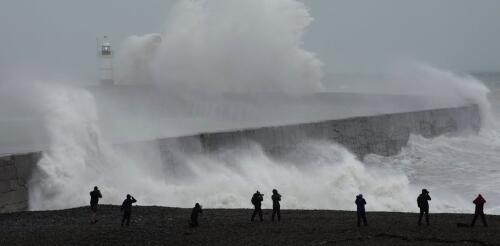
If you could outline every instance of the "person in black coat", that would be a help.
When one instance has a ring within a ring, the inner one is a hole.
[[[263,199],[263,194],[262,194],[258,191],[256,191],[252,197],[251,201],[254,206],[254,211],[251,218],[251,221],[254,221],[254,217],[258,214],[261,222],[263,221],[263,215],[262,211],[261,206]]]
[[[357,226],[360,227],[361,223],[362,220],[365,227],[366,225],[367,227],[367,222],[365,208],[366,202],[361,193],[356,197],[355,203],[357,207]]]
[[[126,226],[129,226],[132,209],[132,204],[137,202],[137,200],[133,197],[131,195],[127,194],[127,196],[125,200],[123,202],[121,208],[122,211],[124,212],[121,224],[122,228],[123,227],[125,222],[126,222]]]
[[[97,186],[95,186],[93,191],[90,192],[90,198],[91,196],[90,202],[90,206],[92,213],[91,225],[97,222],[96,216],[97,212],[98,204],[99,199],[102,198],[102,195],[100,191]]]
[[[279,222],[281,218],[280,211],[280,206],[281,196],[276,189],[273,189],[272,192],[273,193],[271,197],[273,204],[272,221],[274,221],[275,215],[277,215],[277,219]]]
[[[421,221],[424,214],[425,214],[426,218],[426,224],[429,225],[429,205],[428,201],[432,200],[431,199],[430,195],[429,197],[429,192],[425,189],[423,189],[421,194],[418,196],[417,201],[418,206],[420,209],[420,214],[418,222],[419,227],[421,225]]]
[[[198,216],[203,213],[201,205],[198,203],[196,203],[192,210],[191,216],[191,220],[190,225],[192,227],[197,227],[198,225]]]

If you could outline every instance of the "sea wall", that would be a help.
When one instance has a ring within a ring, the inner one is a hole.
[[[344,146],[361,158],[370,153],[386,156],[396,155],[408,143],[410,134],[417,134],[429,138],[435,137],[440,135],[466,131],[477,132],[481,126],[481,120],[478,106],[473,105],[465,107],[451,108],[404,113],[389,114],[365,117],[360,117],[338,120],[334,120],[285,126],[267,127],[237,131],[206,134],[198,135],[204,150],[210,152],[233,146],[246,145],[252,142],[259,143],[267,153],[274,155],[293,150],[298,143],[305,140],[324,140],[337,142]]]
[[[278,157],[282,154],[293,150],[303,140],[319,140],[334,141],[341,144],[361,158],[370,153],[386,156],[395,155],[408,143],[411,134],[417,134],[430,138],[445,134],[452,134],[465,131],[478,132],[481,126],[481,120],[479,110],[476,105],[462,107],[370,116],[292,125],[268,127],[202,134],[191,136],[154,140],[159,143],[163,156],[163,160],[169,168],[174,168],[176,172],[182,172],[182,168],[177,160],[179,153],[217,153],[221,150],[237,147],[244,147],[257,142],[268,154]],[[28,182],[39,158],[40,153],[26,153],[0,157],[0,212],[22,211],[28,209]],[[133,147],[133,143],[128,143],[129,147]]]
[[[27,154],[20,154],[0,157],[0,212],[21,211],[28,209],[28,182],[32,172],[38,159],[39,154],[35,153],[29,153]]]

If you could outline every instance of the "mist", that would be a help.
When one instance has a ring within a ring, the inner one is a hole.
[[[438,187],[427,179],[415,179],[407,169],[396,167],[401,158],[411,163],[419,163],[414,150],[422,140],[417,138],[399,155],[390,159],[374,156],[362,161],[337,143],[303,140],[295,153],[289,153],[279,159],[269,155],[255,142],[245,148],[237,147],[225,149],[215,153],[206,153],[174,144],[167,147],[176,162],[165,162],[165,148],[158,139],[229,130],[302,123],[351,117],[403,112],[478,104],[485,119],[489,117],[490,106],[486,97],[489,91],[479,80],[419,62],[407,62],[415,58],[407,59],[378,76],[358,74],[346,77],[325,76],[325,64],[320,57],[326,53],[313,52],[304,42],[308,29],[314,26],[313,12],[305,3],[293,0],[215,1],[193,1],[183,0],[176,3],[156,28],[123,38],[116,51],[115,64],[116,87],[97,87],[97,78],[90,79],[86,76],[48,76],[44,78],[17,78],[1,84],[1,110],[9,114],[8,127],[1,133],[10,140],[1,143],[3,153],[10,153],[43,150],[42,156],[29,185],[29,203],[32,210],[58,209],[86,205],[88,201],[87,192],[97,184],[104,194],[103,203],[119,203],[127,193],[134,195],[141,205],[158,205],[187,207],[198,201],[207,207],[237,208],[250,206],[249,197],[257,189],[267,195],[276,187],[283,195],[283,207],[317,209],[352,209],[354,195],[363,193],[373,210],[396,211],[413,211],[414,196],[422,186]],[[451,185],[438,191],[444,198],[434,203],[437,211],[463,212],[467,206],[466,199]],[[446,168],[450,163],[438,162]],[[263,206],[271,206],[268,198]],[[17,132],[9,132],[14,125]],[[438,139],[447,143],[454,140]]]

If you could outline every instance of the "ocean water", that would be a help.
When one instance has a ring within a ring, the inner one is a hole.
[[[337,143],[304,141],[288,158],[276,160],[266,154],[258,144],[250,145],[243,149],[229,148],[214,154],[178,151],[172,146],[181,168],[164,161],[157,142],[145,142],[127,146],[114,145],[106,136],[109,132],[103,125],[118,129],[123,128],[123,134],[142,132],[160,138],[152,128],[185,127],[182,125],[168,125],[170,115],[153,100],[148,105],[133,97],[127,98],[141,113],[120,115],[116,112],[130,112],[129,104],[116,103],[114,110],[102,111],[102,102],[87,88],[45,84],[31,89],[26,107],[41,117],[47,143],[36,172],[29,184],[30,208],[34,210],[66,208],[88,204],[88,191],[97,184],[104,195],[102,203],[118,204],[128,192],[138,199],[138,205],[156,205],[190,207],[197,202],[205,206],[230,208],[251,207],[250,196],[257,189],[265,194],[264,207],[271,207],[269,196],[271,190],[276,187],[283,196],[282,208],[333,209],[353,210],[355,195],[363,193],[368,203],[367,210],[400,211],[417,211],[416,198],[422,188],[430,189],[432,198],[431,207],[433,212],[467,212],[473,209],[471,201],[479,192],[487,199],[486,211],[500,214],[500,195],[497,191],[500,138],[497,107],[499,103],[497,77],[489,76],[477,78],[423,65],[413,66],[409,69],[396,68],[386,77],[365,76],[363,80],[354,79],[345,83],[334,79],[326,81],[319,56],[303,48],[303,35],[313,19],[304,3],[296,0],[210,1],[196,1],[182,0],[167,18],[167,25],[163,33],[133,36],[126,40],[117,56],[117,82],[137,84],[154,84],[166,91],[181,87],[188,92],[173,103],[177,115],[185,113],[186,105],[195,105],[191,118],[185,124],[203,120],[196,112],[221,112],[244,120],[252,112],[268,108],[250,100],[236,105],[229,99],[232,110],[228,112],[208,103],[200,95],[188,93],[193,89],[210,92],[223,97],[224,93],[260,93],[273,92],[293,94],[324,92],[332,88],[342,92],[422,96],[429,98],[429,106],[479,104],[484,118],[484,127],[478,135],[444,136],[429,140],[413,135],[409,145],[398,156],[386,157],[372,155],[360,160]],[[22,99],[28,89],[22,87],[18,93],[1,89],[14,100]],[[161,117],[167,124],[155,124],[142,113],[147,111]],[[143,122],[147,124],[124,124],[109,122],[101,115],[127,122]],[[278,113],[291,115],[302,105],[293,105]],[[225,122],[217,115],[212,115],[210,124],[217,126]],[[307,112],[321,115],[325,112]],[[489,86],[490,93],[481,80]],[[329,81],[335,86],[325,86]]]
[[[400,154],[392,157],[368,156],[364,163],[368,165],[384,166],[402,171],[408,178],[413,187],[428,188],[433,196],[433,203],[441,204],[440,210],[444,212],[464,212],[473,210],[472,200],[480,193],[487,199],[486,212],[500,214],[500,190],[497,188],[500,184],[500,75],[490,75],[486,77],[477,76],[490,90],[488,97],[490,109],[483,127],[477,135],[464,134],[455,136],[442,136],[431,139],[426,139],[420,136],[412,136],[408,146],[404,148]]]
[[[362,192],[369,203],[368,209],[383,211],[417,211],[415,200],[422,188],[430,189],[432,198],[432,212],[470,212],[473,208],[471,201],[480,192],[488,201],[486,209],[489,213],[499,213],[500,194],[496,188],[500,181],[499,161],[500,137],[497,121],[495,83],[490,88],[488,103],[491,107],[484,109],[484,126],[478,134],[465,133],[428,139],[413,135],[408,145],[397,156],[387,157],[370,155],[360,160],[342,146],[332,142],[313,142],[305,139],[296,151],[279,160],[273,159],[256,143],[245,148],[229,148],[214,154],[207,154],[171,147],[178,165],[163,160],[159,143],[153,142],[138,143],[126,146],[117,146],[107,141],[100,129],[99,108],[90,92],[82,88],[60,87],[46,88],[44,101],[47,132],[50,140],[50,149],[44,152],[38,166],[39,170],[30,182],[30,208],[34,210],[65,208],[87,204],[87,190],[97,184],[105,194],[104,203],[119,203],[126,193],[131,193],[144,205],[158,205],[188,207],[198,201],[206,207],[238,208],[251,206],[248,198],[256,189],[268,195],[273,188],[277,188],[283,195],[283,208],[330,209],[352,210],[354,196]],[[271,201],[265,200],[264,207],[271,207]]]

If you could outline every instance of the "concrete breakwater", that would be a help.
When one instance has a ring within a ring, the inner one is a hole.
[[[475,105],[461,107],[379,115],[317,122],[292,125],[268,127],[204,134],[174,138],[168,138],[159,140],[165,159],[172,164],[176,165],[175,154],[178,150],[187,153],[217,153],[217,151],[232,148],[244,148],[255,143],[259,144],[267,154],[276,157],[294,150],[299,143],[307,140],[332,141],[342,145],[362,159],[366,154],[375,154],[385,156],[392,156],[400,152],[401,148],[407,145],[411,134],[421,135],[427,138],[467,131],[478,133],[481,126],[481,120],[479,108]]]
[[[156,140],[160,144],[163,154],[163,161],[165,165],[174,166],[178,163],[176,159],[176,152],[180,150],[186,153],[215,153],[220,150],[237,147],[245,147],[252,143],[258,143],[269,155],[276,156],[291,151],[303,140],[315,140],[334,141],[344,146],[361,158],[365,155],[371,153],[386,156],[395,155],[407,144],[411,134],[417,134],[428,138],[465,131],[478,132],[481,125],[481,119],[479,109],[477,105],[411,112],[358,117],[352,118],[282,126],[264,127],[252,129],[246,129]],[[40,156],[40,152],[34,152],[0,157],[0,212],[22,211],[28,209],[28,195],[29,191],[28,182]],[[126,145],[133,146],[133,142]]]
[[[39,158],[39,153],[28,153],[26,154],[20,154],[0,157],[0,212],[22,211],[28,209],[28,184],[31,174],[34,169]]]

